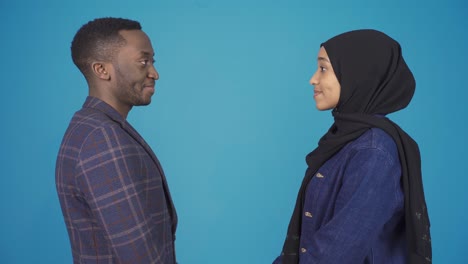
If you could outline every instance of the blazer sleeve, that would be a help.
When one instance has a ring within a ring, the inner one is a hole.
[[[300,264],[313,263],[362,263],[369,252],[372,243],[384,226],[402,205],[401,188],[399,183],[401,173],[400,162],[384,150],[373,148],[360,149],[349,159],[344,171],[345,175],[336,202],[332,219],[318,230],[310,239],[307,244],[311,246],[311,250],[307,250],[300,258]]]
[[[158,256],[164,249],[158,247],[151,237],[152,228],[146,219],[140,196],[136,187],[138,183],[134,182],[132,173],[135,173],[135,169],[142,166],[135,163],[140,161],[131,150],[131,145],[127,143],[122,144],[122,132],[115,128],[97,128],[88,136],[81,148],[79,156],[77,184],[87,202],[100,230],[108,241],[116,255],[119,263],[157,263]]]

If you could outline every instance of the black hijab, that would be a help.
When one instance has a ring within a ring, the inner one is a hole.
[[[430,225],[424,195],[421,174],[421,165],[419,149],[415,141],[393,122],[387,118],[375,115],[385,115],[405,108],[410,102],[415,90],[415,81],[413,75],[404,61],[399,43],[383,33],[375,30],[357,30],[338,35],[321,44],[325,49],[327,53],[341,87],[340,99],[337,106],[332,112],[335,121],[329,130],[320,140],[317,148],[305,157],[308,167],[299,191],[294,211],[289,224],[287,235],[283,248],[283,264],[299,263],[298,255],[300,242],[302,213],[307,185],[321,166],[349,142],[357,138],[372,127],[380,128],[390,135],[397,145],[402,172],[402,180],[404,192],[405,222],[407,236],[408,256],[408,263],[430,263],[432,256],[430,233],[429,229]]]

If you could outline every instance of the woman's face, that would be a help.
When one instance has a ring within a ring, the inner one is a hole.
[[[317,70],[314,74],[310,80],[310,84],[314,86],[314,97],[316,104],[317,109],[322,110],[327,110],[335,108],[337,106],[340,96],[341,87],[334,72],[333,68],[330,62],[330,60],[324,47],[321,47],[318,54],[318,66]]]

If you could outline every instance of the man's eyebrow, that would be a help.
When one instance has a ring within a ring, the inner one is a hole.
[[[323,57],[318,57],[318,61],[324,61],[330,63],[330,62],[327,58]]]
[[[142,51],[140,52],[142,56],[150,56],[152,57],[156,54],[152,53],[146,51]]]

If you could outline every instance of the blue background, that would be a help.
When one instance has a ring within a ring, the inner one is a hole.
[[[356,1],[352,3],[327,1],[249,1],[245,0],[229,1],[199,0],[127,1],[8,1],[0,2],[0,21],[2,25],[0,74],[3,90],[0,106],[2,115],[0,183],[0,263],[71,263],[71,251],[55,188],[54,175],[56,155],[64,132],[73,113],[80,108],[87,94],[86,82],[72,62],[69,49],[72,38],[81,25],[96,17],[117,16],[138,20],[153,41],[160,78],[151,106],[134,108],[128,118],[153,148],[163,164],[180,219],[177,235],[177,253],[180,264],[241,263],[269,263],[279,254],[300,183],[306,167],[304,156],[313,149],[332,122],[331,112],[320,112],[315,109],[312,87],[307,83],[316,68],[316,56],[320,43],[337,34],[357,28],[373,28],[384,31],[402,44],[404,55],[417,80],[417,89],[410,107],[390,116],[415,138],[421,149],[425,192],[432,224],[433,263],[468,263],[466,244],[468,216],[466,184],[467,113],[466,61],[468,57],[468,9],[462,1],[384,1]]]

